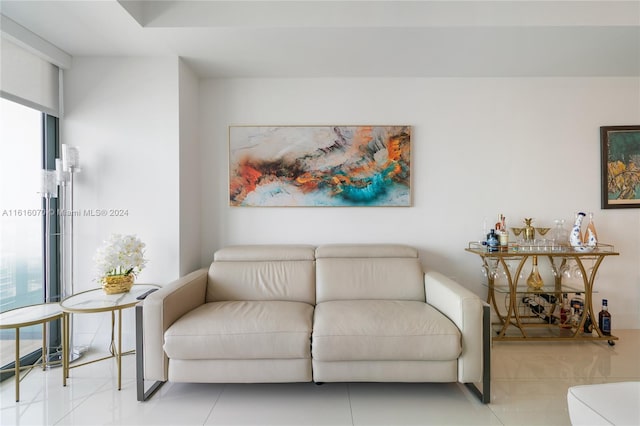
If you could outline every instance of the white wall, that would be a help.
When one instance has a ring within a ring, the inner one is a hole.
[[[180,261],[179,266],[180,275],[184,275],[200,267],[201,227],[201,187],[200,148],[198,131],[199,83],[198,76],[180,59],[179,66],[179,173],[180,178],[179,191],[180,218],[179,223],[180,242],[179,257]]]
[[[149,264],[138,281],[165,283],[193,268],[209,264],[216,249],[227,244],[254,243],[404,242],[419,247],[426,267],[438,269],[484,296],[479,259],[463,251],[469,240],[479,239],[484,218],[491,222],[499,212],[506,215],[511,226],[532,215],[539,226],[550,226],[555,218],[571,220],[576,210],[593,211],[601,240],[614,244],[622,255],[606,259],[599,272],[595,301],[608,297],[616,328],[640,328],[640,210],[600,210],[599,125],[637,124],[640,117],[640,82],[638,78],[402,79],[214,79],[201,81],[176,58],[105,58],[77,57],[64,79],[65,109],[61,130],[62,142],[79,147],[83,171],[77,177],[75,210],[126,209],[126,217],[76,216],[76,292],[95,287],[92,257],[101,241],[112,232],[136,233],[147,243]],[[412,164],[413,207],[406,208],[228,208],[228,124],[404,124],[413,125]],[[95,333],[96,322],[83,321],[80,332]],[[109,322],[102,316],[102,327]]]
[[[97,287],[93,257],[97,248],[111,233],[136,234],[146,243],[146,256],[149,260],[148,266],[139,276],[137,281],[163,284],[179,276],[180,191],[179,187],[178,60],[174,58],[109,58],[75,57],[72,68],[64,74],[64,116],[61,122],[61,142],[79,148],[82,172],[77,175],[74,208],[80,214],[75,219],[75,292]],[[92,339],[99,320],[89,315],[83,315],[81,320],[75,321],[79,343],[86,344],[83,334]],[[133,331],[132,310],[128,310],[126,320],[129,325],[125,330]],[[110,213],[114,210],[123,210],[123,215],[113,217]],[[101,210],[105,210],[108,216],[91,216]],[[96,315],[104,322],[108,322],[105,316]]]
[[[537,226],[552,226],[554,218],[573,221],[574,211],[593,211],[601,242],[613,243],[622,255],[606,259],[600,269],[597,283],[596,310],[601,298],[608,298],[617,328],[640,328],[640,211],[636,209],[600,210],[600,154],[599,125],[636,124],[640,121],[640,78],[444,78],[440,79],[212,79],[201,82],[202,192],[202,265],[211,261],[214,250],[227,244],[262,243],[402,242],[419,247],[426,267],[437,269],[455,278],[478,294],[485,295],[478,258],[464,251],[469,241],[479,239],[484,218],[492,223],[499,212],[506,215],[509,226],[518,226],[524,217],[534,217]],[[234,208],[228,207],[228,128],[230,124],[270,125],[357,124],[412,124],[412,208]]]

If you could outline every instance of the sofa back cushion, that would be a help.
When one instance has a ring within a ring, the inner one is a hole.
[[[208,273],[208,280],[206,296],[206,302],[229,301],[264,301],[271,300],[303,302],[315,305],[315,274],[314,247],[306,245],[248,245],[226,247],[216,252]]]
[[[389,244],[364,244],[360,245],[326,245],[316,248],[316,303],[334,300],[408,300],[425,301],[425,294],[422,268],[418,256],[418,252],[415,248],[403,245]]]

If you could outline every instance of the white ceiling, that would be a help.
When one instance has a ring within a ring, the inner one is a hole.
[[[0,13],[73,56],[181,56],[201,77],[329,77],[604,76],[640,76],[640,1],[331,1],[115,1],[56,1],[0,0]]]

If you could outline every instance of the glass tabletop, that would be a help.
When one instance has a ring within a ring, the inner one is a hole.
[[[620,255],[615,250],[613,245],[609,244],[600,243],[595,247],[572,247],[565,245],[557,245],[553,246],[547,245],[535,245],[532,243],[523,244],[511,243],[505,249],[491,252],[487,250],[487,246],[479,242],[469,242],[466,251],[477,254],[483,257],[509,257],[534,256],[574,257],[587,257],[611,255]]]
[[[26,306],[14,309],[0,313],[0,329],[20,327],[37,324],[54,319],[62,314],[62,310],[59,303],[44,303],[41,304]]]
[[[134,284],[129,292],[116,294],[107,294],[100,288],[87,291],[72,295],[60,302],[60,305],[63,311],[74,313],[84,313],[113,311],[133,306],[140,302],[137,297],[152,289],[159,289],[160,286],[152,284]]]

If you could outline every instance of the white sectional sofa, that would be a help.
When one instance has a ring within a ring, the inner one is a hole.
[[[138,310],[138,400],[145,400],[164,382],[348,382],[363,381],[386,382],[458,382],[467,384],[484,402],[489,402],[489,309],[478,296],[443,275],[433,271],[424,273],[416,249],[405,245],[368,244],[364,245],[260,245],[227,247],[217,251],[209,268],[196,271],[169,284],[148,296]],[[157,381],[149,391],[144,391],[144,380]],[[482,381],[482,393],[474,384]]]

